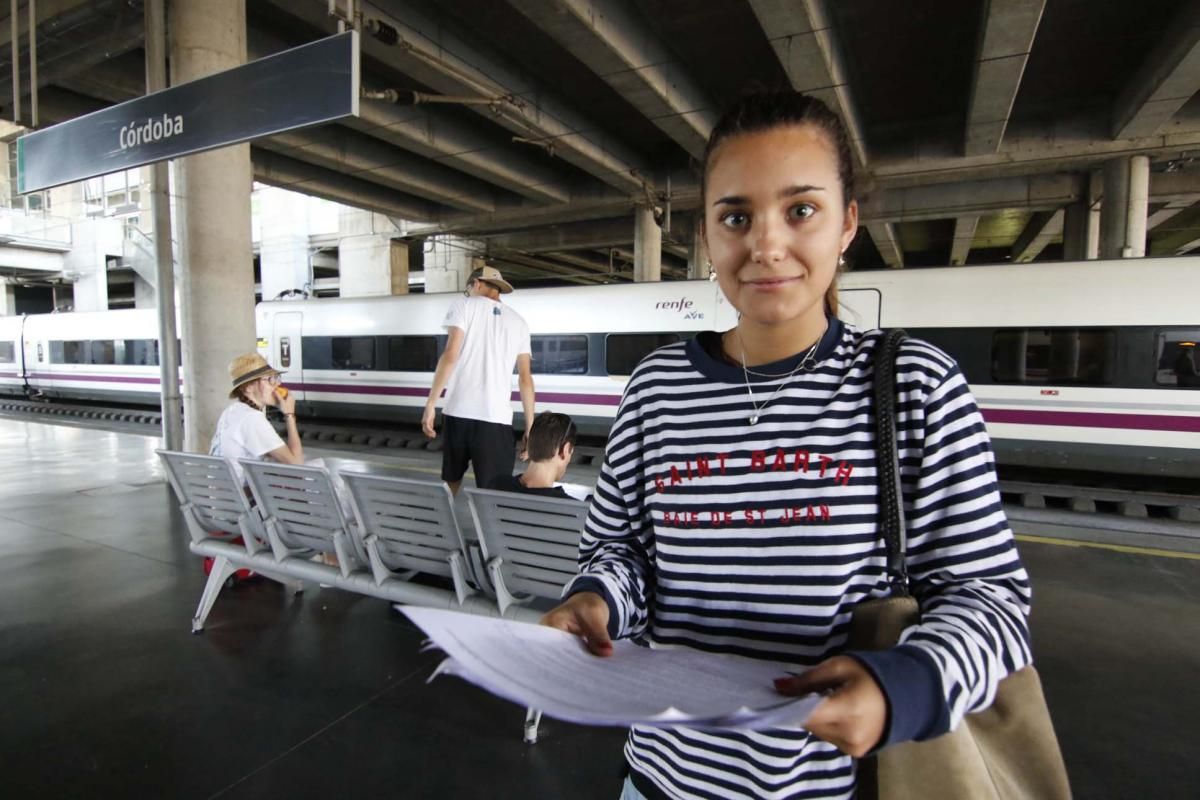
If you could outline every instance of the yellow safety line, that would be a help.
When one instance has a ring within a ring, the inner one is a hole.
[[[1200,553],[1191,553],[1153,548],[1072,540],[1050,537],[1019,534],[1015,538],[1019,541],[1074,547],[1087,547],[1110,550],[1120,552],[1171,558],[1177,558],[1193,560],[1200,560]]]

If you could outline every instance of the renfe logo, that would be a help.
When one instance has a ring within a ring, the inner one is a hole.
[[[127,124],[120,129],[119,136],[120,149],[125,150],[131,147],[158,141],[183,133],[183,118],[181,114],[171,117],[164,113],[161,119],[147,119],[143,124],[133,123]]]
[[[693,307],[694,302],[682,297],[680,299],[667,301],[661,301],[656,304],[654,308],[664,310],[685,310]]]
[[[682,313],[684,319],[704,319],[704,313],[698,310],[688,310],[694,308],[695,303],[684,296],[676,300],[660,301],[655,304],[655,309],[659,310],[678,311]]]

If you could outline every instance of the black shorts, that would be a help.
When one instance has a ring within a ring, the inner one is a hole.
[[[443,462],[441,476],[445,482],[461,482],[469,464],[473,466],[476,486],[481,488],[486,487],[498,477],[512,474],[516,458],[516,447],[512,426],[465,418],[443,415]]]

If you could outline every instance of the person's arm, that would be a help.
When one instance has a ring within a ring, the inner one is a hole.
[[[287,435],[287,441],[285,446],[277,448],[269,452],[270,457],[281,463],[300,465],[304,463],[304,454],[301,440],[297,426],[295,408],[295,396],[290,393],[280,400],[280,409],[284,415]]]
[[[605,456],[580,543],[580,573],[564,590],[565,602],[545,615],[540,623],[581,636],[595,655],[611,655],[611,639],[637,635],[649,625],[654,587],[654,541],[653,528],[646,513],[641,460],[641,427],[637,386],[638,378],[636,371],[627,388],[607,443]]]
[[[436,417],[436,405],[452,374],[460,355],[466,331],[461,327],[453,326],[448,328],[448,339],[446,347],[437,364],[430,393],[426,402],[422,420],[422,430],[428,438],[436,438],[436,431],[434,425]]]
[[[521,353],[517,358],[518,382],[524,417],[524,435],[522,440],[521,455],[522,460],[527,460],[527,449],[529,436],[535,415],[535,390],[530,353]]]
[[[1000,680],[1031,662],[1027,620],[1031,591],[1001,505],[990,442],[981,416],[956,365],[947,361],[945,373],[927,392],[912,412],[918,420],[902,420],[902,428],[915,424],[924,428],[915,473],[906,479],[907,561],[912,586],[921,606],[921,623],[904,631],[899,645],[885,651],[855,652],[824,662],[800,678],[784,680],[779,688],[786,694],[837,688],[835,695],[823,702],[805,727],[856,756],[877,746],[932,738],[957,727],[965,714],[988,707]],[[932,361],[945,356],[918,345],[900,351]],[[828,672],[845,666],[844,662],[857,662],[846,670],[855,679],[847,684]],[[886,700],[884,717],[872,699],[878,692]],[[864,672],[874,680],[860,681]]]

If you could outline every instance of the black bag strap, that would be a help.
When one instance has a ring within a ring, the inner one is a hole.
[[[895,384],[896,358],[900,344],[907,338],[907,333],[899,328],[885,331],[875,348],[873,361],[876,446],[876,462],[879,498],[879,526],[887,551],[887,569],[889,582],[895,595],[906,596],[910,594],[906,560],[906,523],[903,505],[896,430],[896,391]]]

